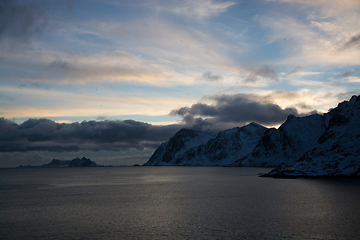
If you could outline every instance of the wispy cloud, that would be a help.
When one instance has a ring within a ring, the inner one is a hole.
[[[41,50],[22,52],[3,51],[2,59],[8,64],[16,63],[20,68],[18,80],[22,81],[45,82],[59,84],[84,84],[104,82],[130,82],[154,85],[173,85],[183,84],[188,85],[192,83],[195,76],[198,72],[197,68],[218,69],[225,71],[235,71],[237,65],[225,54],[232,45],[209,33],[195,29],[185,29],[178,25],[150,19],[132,21],[128,23],[109,23],[98,21],[82,24],[80,28],[69,27],[70,32],[85,31],[97,36],[104,36],[115,44],[123,47],[119,49],[115,47],[106,51],[95,51],[87,53],[72,53],[56,51],[45,46],[41,46]],[[63,37],[63,41],[78,47],[83,47],[83,41],[68,33]],[[62,34],[62,30],[55,33]],[[186,74],[183,72],[186,67]]]
[[[100,32],[104,31],[108,34],[112,35],[116,38],[121,37],[121,43],[126,46],[129,51],[146,56],[155,56],[158,58],[165,59],[170,63],[172,63],[172,67],[188,67],[195,68],[199,67],[208,68],[220,68],[224,66],[233,65],[231,59],[225,54],[232,46],[232,44],[214,35],[207,31],[190,27],[185,28],[177,24],[150,19],[145,19],[141,21],[135,21],[125,24],[114,24],[112,25],[99,23],[97,27]]]
[[[356,94],[356,88],[355,91],[348,91],[346,87],[340,85],[336,82],[331,82],[326,84],[320,81],[297,80],[290,83],[297,84],[299,88],[297,91],[267,90],[262,91],[258,93],[258,97],[259,101],[263,101],[262,99],[275,104],[279,105],[282,109],[289,108],[296,108],[301,116],[306,115],[315,111],[321,113],[327,112],[329,108],[334,107],[340,102],[345,100],[349,100],[352,95]]]
[[[143,0],[134,1],[104,1],[108,4],[116,6],[131,6],[142,7],[151,10],[159,12],[171,13],[188,18],[190,18],[193,20],[202,20],[214,17],[219,15],[227,11],[233,5],[237,4],[237,1],[208,0],[198,0],[194,1],[190,0]]]
[[[346,71],[342,73],[337,75],[336,77],[339,78],[346,78],[351,76],[355,74],[356,73],[352,70],[347,70],[349,71]]]
[[[35,34],[42,32],[47,25],[48,19],[46,12],[43,7],[39,2],[30,2],[32,1],[19,2],[15,0],[10,1],[2,1],[0,4],[0,41],[7,37],[11,41],[23,43],[27,43],[31,37]]]
[[[199,79],[202,80],[216,82],[222,80],[223,78],[222,76],[214,74],[210,71],[207,71],[203,73],[201,78]]]
[[[24,58],[21,53],[6,53],[4,57],[8,63],[15,62],[21,67],[20,75],[17,80],[28,82],[48,83],[57,84],[87,84],[103,82],[135,82],[152,85],[167,84],[165,82],[174,81],[169,74],[170,70],[163,66],[158,65],[145,59],[140,58],[125,52],[116,51],[114,52],[105,52],[97,54],[72,54],[48,52],[45,49],[40,52],[33,51],[28,53]]]
[[[337,0],[266,0],[269,2],[291,3],[295,3],[301,5],[313,6],[322,7],[329,8],[327,7],[336,8],[335,10],[339,11],[339,10],[357,7],[360,7],[360,4],[358,0],[344,0],[340,2]]]
[[[10,0],[0,1],[0,42],[8,44],[13,48],[16,49],[16,45],[23,44],[30,44],[33,37],[42,33],[49,27],[49,24],[52,20],[64,18],[73,8],[74,2],[73,0],[55,1],[28,1]],[[50,9],[56,9],[59,11],[50,13]],[[61,14],[56,14],[61,11]]]
[[[70,68],[69,63],[65,61],[61,60],[55,60],[49,63],[49,67],[52,68],[66,70]]]
[[[0,92],[3,97],[1,103],[5,104],[5,100],[12,96],[12,100],[5,105],[1,105],[0,116],[11,118],[52,117],[68,117],[72,116],[85,117],[132,115],[145,115],[152,116],[167,115],[169,111],[184,104],[190,104],[197,100],[190,97],[184,99],[179,97],[161,96],[135,96],[130,93],[119,95],[116,89],[113,91],[95,92],[83,93],[54,90],[54,89],[31,88],[3,87]]]
[[[360,45],[360,33],[356,35],[351,37],[350,39],[343,44],[344,45],[337,50],[339,51],[343,51],[349,48],[350,48]]]
[[[360,77],[358,77],[350,76],[350,78],[349,76],[347,81],[350,83],[360,83]],[[356,94],[356,93],[357,92],[353,93]]]
[[[278,43],[283,42],[285,49],[286,56],[275,63],[283,65],[300,65],[305,67],[311,65],[315,65],[330,66],[348,64],[360,64],[359,57],[360,49],[350,47],[358,44],[358,30],[360,27],[360,17],[358,13],[360,5],[357,1],[304,1],[280,0],[275,2],[277,2],[295,5],[300,5],[302,9],[306,9],[306,16],[301,18],[283,12],[279,13],[275,12],[262,15],[256,17],[257,21],[265,27],[271,30],[269,37],[269,43]],[[342,51],[337,50],[342,49]]]
[[[274,81],[279,81],[279,78],[274,68],[268,65],[264,65],[257,68],[249,69],[249,70],[251,73],[246,77],[244,81],[247,82],[257,82],[259,79],[259,77],[262,78]]]
[[[229,1],[222,2],[218,2],[211,0],[200,0],[194,1],[190,0],[186,0],[184,1],[179,1],[180,4],[179,4],[171,9],[169,9],[171,12],[193,18],[197,18],[201,19],[213,17],[218,15],[224,12],[230,7],[237,3]]]

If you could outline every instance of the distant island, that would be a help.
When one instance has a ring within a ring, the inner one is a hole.
[[[38,166],[26,165],[21,165],[16,168],[54,168],[73,167],[106,167],[103,165],[99,165],[93,161],[85,157],[81,158],[76,158],[72,160],[63,160],[53,159],[50,163]]]
[[[264,127],[254,122],[242,127],[225,130],[218,133],[211,133],[186,129],[181,129],[170,139],[159,146],[144,166],[211,166],[256,167],[276,167],[272,171],[262,176],[269,177],[360,177],[360,96],[353,96],[350,100],[339,103],[337,107],[322,115],[316,114],[303,117],[297,117],[293,115],[289,115],[286,121],[277,129]]]

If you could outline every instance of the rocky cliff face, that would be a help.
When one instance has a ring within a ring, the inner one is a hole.
[[[314,146],[302,155],[297,162],[290,166],[286,167],[280,167],[273,170],[265,176],[279,177],[304,176],[310,177],[315,176],[360,176],[360,97],[353,96],[350,100],[339,104],[338,107],[329,112],[326,116],[329,120],[327,128],[324,132],[318,139]]]

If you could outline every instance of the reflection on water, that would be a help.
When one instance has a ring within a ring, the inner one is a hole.
[[[360,220],[360,181],[343,179],[280,179],[258,178],[258,172],[268,172],[268,169],[254,168],[190,167],[125,167],[119,168],[34,169],[0,169],[0,235],[2,239],[192,239],[277,239],[281,238],[302,239],[359,239],[358,224]]]

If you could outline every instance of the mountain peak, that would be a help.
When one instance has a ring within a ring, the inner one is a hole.
[[[289,115],[288,115],[287,119],[291,119],[296,118],[296,116],[292,114],[291,114]]]
[[[360,101],[360,94],[359,96],[353,95],[349,101],[350,103],[354,104],[359,101]]]
[[[360,153],[359,149],[360,143],[360,100],[359,102],[360,96],[353,96],[350,100],[338,104],[338,106],[327,113],[324,117],[327,118],[331,117],[329,121],[328,126],[319,138],[317,142],[296,161],[288,166],[284,167],[279,167],[273,170],[264,176],[277,177],[294,177],[298,176],[315,177],[323,176],[342,177],[360,177]]]
[[[258,127],[262,127],[263,129],[263,126],[255,122],[252,122],[247,125],[244,126]]]

